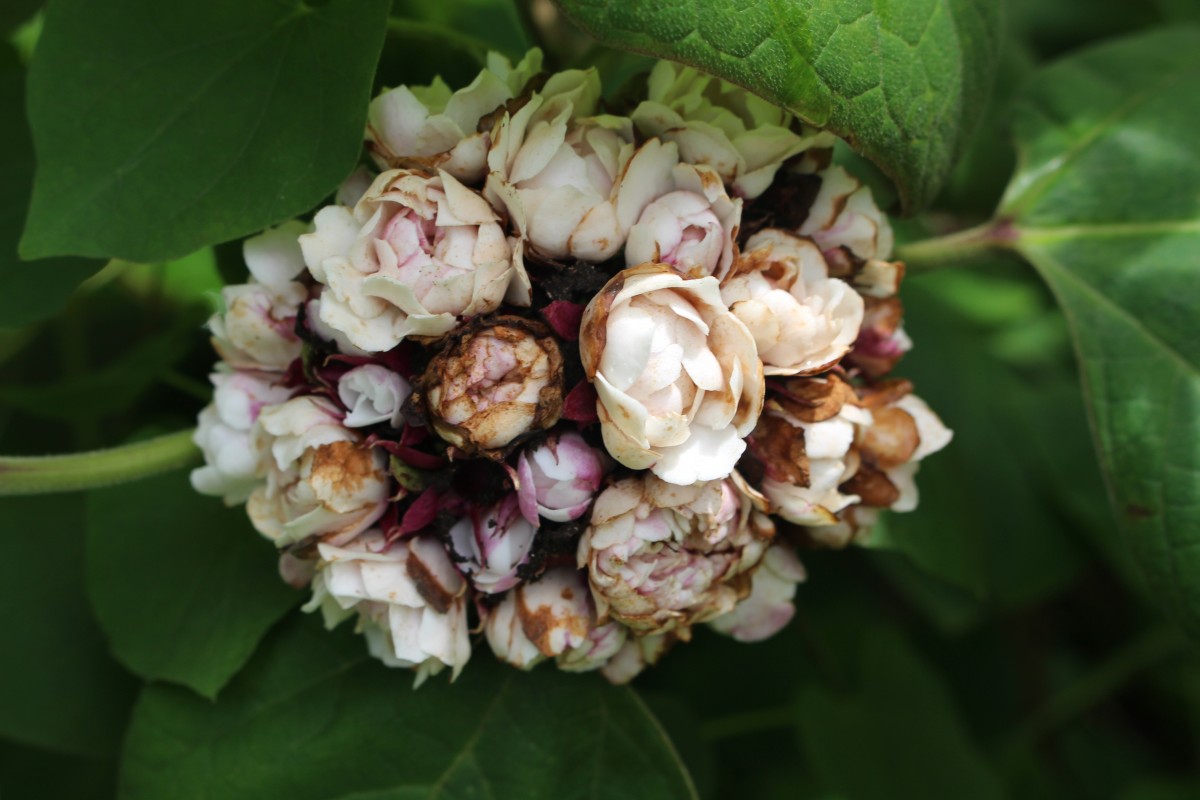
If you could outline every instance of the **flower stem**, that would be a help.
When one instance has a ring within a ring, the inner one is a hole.
[[[34,494],[72,491],[96,488],[135,480],[196,463],[200,454],[192,440],[193,431],[189,429],[113,448],[71,454],[34,457],[0,456],[0,495]]]
[[[915,272],[955,266],[979,257],[991,251],[1010,248],[1018,239],[1020,234],[1008,219],[993,219],[981,225],[946,235],[915,242],[898,247],[896,256]]]

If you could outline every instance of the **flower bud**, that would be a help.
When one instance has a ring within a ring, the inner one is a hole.
[[[423,402],[433,428],[442,438],[468,453],[495,451],[507,446],[525,433],[549,429],[559,420],[562,409],[562,356],[556,341],[542,325],[516,317],[498,317],[488,324],[469,329],[432,359],[420,381]]]
[[[828,370],[847,353],[857,338],[864,314],[864,302],[860,295],[843,281],[829,278],[824,258],[814,242],[769,228],[751,237],[739,259],[734,274],[722,288],[722,297],[735,317],[744,323],[753,335],[766,375],[814,374]]]
[[[759,562],[774,531],[767,517],[756,513],[728,479],[683,486],[669,484],[649,474],[618,481],[599,495],[594,506],[590,523],[578,547],[578,564],[587,569],[600,620],[615,619],[642,635],[683,629],[731,611],[750,586],[745,573]]]
[[[265,536],[281,548],[315,535],[335,544],[349,541],[380,518],[386,509],[390,486],[383,452],[363,446],[358,435],[341,425],[342,414],[331,401],[306,395],[262,410],[255,426],[255,446],[270,453],[266,483],[252,492],[246,507],[252,523]]]
[[[844,247],[861,260],[886,259],[890,255],[894,240],[890,222],[874,202],[871,190],[839,166],[832,166],[819,173],[821,185],[808,216],[797,232],[803,236],[811,237],[824,252]]]
[[[198,492],[209,495],[222,496],[229,505],[244,502],[254,488],[261,483],[267,470],[266,453],[259,449],[252,434],[254,424],[263,408],[285,402],[290,396],[291,390],[273,383],[270,373],[234,372],[218,372],[209,377],[215,388],[213,401],[200,412],[193,440],[204,454],[205,466],[193,470],[190,477],[192,485]]]
[[[708,624],[717,631],[743,642],[756,642],[771,637],[785,626],[795,614],[794,598],[797,584],[806,578],[805,570],[793,551],[786,544],[775,544],[769,548],[752,577],[751,593],[730,612],[712,620]]]
[[[522,513],[531,524],[538,525],[538,515],[552,521],[562,522],[575,519],[586,513],[603,479],[605,472],[600,454],[586,443],[578,433],[567,432],[552,435],[538,445],[523,450],[518,458],[517,473],[520,484],[518,491]]]
[[[428,536],[387,543],[379,530],[372,530],[341,546],[325,543],[317,545],[321,560],[313,585],[314,597],[305,607],[305,611],[321,610],[328,628],[357,612],[371,653],[389,666],[416,668],[417,683],[449,666],[455,679],[470,656],[466,602],[467,585],[440,543]]]
[[[337,387],[339,399],[349,409],[343,422],[347,427],[363,427],[386,422],[393,427],[399,427],[401,423],[401,407],[411,393],[410,385],[398,374],[379,364],[365,364],[347,371],[339,380]]]
[[[323,284],[318,311],[320,322],[343,335],[363,352],[389,351],[408,336],[438,337],[454,329],[459,319],[492,311],[501,303],[515,273],[508,241],[496,215],[483,198],[443,171],[438,178],[401,170],[382,172],[355,207],[327,206],[315,216],[316,231],[299,239],[312,277]]]
[[[858,367],[869,376],[878,378],[890,372],[902,356],[912,348],[912,342],[902,326],[903,308],[898,298],[892,297],[884,299],[868,298],[863,325],[849,358]]]
[[[450,528],[449,537],[455,555],[477,589],[488,594],[503,592],[519,583],[518,569],[528,561],[537,528],[521,516],[517,497],[511,493],[496,505],[486,509],[474,508]]]
[[[648,264],[622,271],[610,281],[585,310],[579,348],[586,375],[596,387],[603,440],[610,455],[635,471],[648,468],[665,481],[685,485],[729,476],[746,446],[742,440],[753,428],[762,406],[764,388],[762,367],[750,332],[725,308],[715,277],[687,280],[664,265]]]

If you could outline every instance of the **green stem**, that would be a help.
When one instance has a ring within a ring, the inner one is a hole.
[[[31,457],[0,456],[0,495],[35,494],[83,490],[127,482],[197,463],[201,454],[192,441],[193,430],[185,430],[151,439],[108,449],[62,455]]]
[[[1017,241],[1018,232],[1007,219],[995,219],[978,226],[947,235],[911,243],[897,248],[897,258],[902,261],[913,271],[921,271],[956,266],[981,256],[993,250],[1009,248]]]

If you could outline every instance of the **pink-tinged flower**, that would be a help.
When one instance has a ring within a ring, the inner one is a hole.
[[[391,487],[385,457],[380,449],[364,447],[358,434],[341,425],[342,412],[329,400],[306,395],[263,409],[255,425],[255,447],[270,454],[265,484],[255,489],[247,502],[248,515],[257,530],[281,548],[315,536],[334,544],[344,544],[383,516]]]
[[[240,369],[283,371],[300,355],[302,344],[294,330],[298,309],[308,296],[305,287],[294,280],[305,268],[297,238],[309,229],[298,221],[291,221],[245,240],[242,253],[253,278],[250,283],[223,287],[221,294],[223,310],[211,317],[208,323],[214,348],[226,363]]]
[[[258,447],[253,432],[254,424],[263,408],[285,402],[290,397],[290,390],[274,383],[277,374],[240,372],[217,372],[209,377],[215,388],[213,401],[200,412],[193,440],[204,454],[205,466],[193,470],[190,476],[192,486],[200,493],[223,497],[228,505],[244,502],[255,487],[263,482],[267,469],[266,453]]]
[[[662,658],[677,639],[672,633],[640,636],[628,636],[618,652],[600,669],[603,675],[611,684],[622,685],[629,683],[648,666],[654,665]]]
[[[520,242],[517,255],[527,249],[549,258],[575,258],[598,263],[618,254],[631,227],[649,203],[672,189],[671,171],[678,161],[676,148],[654,139],[636,147],[629,119],[607,116],[589,117],[599,93],[596,73],[592,70],[581,74],[575,94],[564,94],[554,83],[559,76],[552,77],[545,87],[513,114],[505,113],[493,131],[485,194],[497,209],[504,209],[516,228]]]
[[[485,177],[490,126],[481,126],[482,119],[520,93],[530,78],[541,70],[542,52],[533,48],[515,68],[505,57],[494,52],[488,54],[486,66],[468,87],[453,91],[438,77],[428,86],[401,86],[383,92],[371,102],[368,115],[367,147],[381,169],[395,168],[442,169],[465,183],[477,183]]]
[[[520,318],[505,316],[468,330],[445,347],[430,363],[420,381],[421,398],[434,430],[444,439],[462,450],[475,454],[503,449],[525,433],[549,429],[560,419],[563,404],[562,355],[554,338],[542,324]]]
[[[900,358],[912,348],[912,342],[903,328],[903,308],[899,298],[892,297],[883,299],[868,298],[863,325],[849,357],[851,362],[869,376],[878,378],[890,373]]]
[[[467,515],[450,528],[449,534],[451,545],[464,570],[478,590],[490,594],[506,591],[519,582],[518,570],[528,561],[537,528],[521,515],[517,497],[512,493],[490,508],[472,508]]]
[[[592,510],[591,523],[578,544],[578,565],[586,567],[600,620],[616,619],[641,635],[678,630],[686,638],[688,626],[728,613],[749,590],[748,572],[759,562],[775,530],[766,516],[754,510],[749,499],[739,493],[732,480],[719,480],[679,486],[645,474],[617,482],[599,495]]]
[[[549,520],[561,522],[575,519],[586,513],[602,482],[605,472],[601,455],[584,441],[577,432],[566,432],[552,435],[537,445],[522,451],[518,459],[517,472],[520,485],[518,491],[522,513],[532,524],[537,525],[539,515]]]
[[[635,469],[649,469],[666,481],[684,485],[727,477],[746,447],[742,439],[753,429],[762,407],[764,388],[762,367],[750,331],[729,312],[721,298],[717,278],[686,279],[664,265],[648,264],[622,271],[610,281],[586,308],[579,347],[586,375],[596,388],[603,439],[608,452],[623,465]]]
[[[858,336],[864,315],[864,302],[861,296],[844,281],[829,278],[825,260],[814,242],[769,228],[750,238],[733,274],[722,287],[722,297],[732,312],[752,332],[766,375],[814,374],[828,370],[848,352]]]
[[[325,542],[318,544],[320,562],[313,583],[313,598],[305,607],[305,611],[321,610],[328,628],[357,613],[371,654],[391,667],[416,668],[416,685],[449,666],[455,679],[471,654],[466,607],[467,585],[439,541],[428,536],[387,543],[379,530],[371,530],[340,546]]]
[[[733,265],[735,245],[741,218],[742,200],[729,198],[719,175],[709,167],[680,163],[673,170],[675,189],[650,203],[629,231],[625,252],[626,264],[631,267],[648,262],[666,263],[687,277],[715,276],[722,280]]]
[[[487,640],[498,658],[522,669],[529,669],[547,658],[557,658],[560,668],[570,671],[584,671],[600,667],[619,650],[626,634],[625,627],[612,623],[597,625],[585,575],[572,567],[552,567],[534,582],[522,584],[514,589],[497,605],[488,611],[485,626]]]
[[[401,407],[411,393],[411,387],[403,377],[379,364],[365,364],[348,371],[339,378],[337,388],[339,398],[348,410],[343,422],[348,427],[363,427],[386,422],[394,427],[399,427],[401,420]]]
[[[784,161],[811,148],[831,148],[835,140],[831,133],[804,128],[797,134],[797,125],[792,116],[775,105],[736,86],[686,66],[661,60],[649,74],[647,99],[633,112],[632,119],[642,133],[676,143],[683,161],[710,166],[740,197],[753,198],[767,190]]]
[[[787,544],[775,544],[768,549],[759,566],[753,574],[750,594],[730,612],[712,620],[708,624],[717,631],[743,642],[754,642],[769,638],[786,626],[795,614],[794,598],[797,584],[807,579],[804,567]]]
[[[819,173],[821,185],[808,216],[797,232],[801,235],[812,238],[824,252],[844,247],[857,258],[863,261],[888,259],[894,243],[893,232],[887,218],[875,203],[870,189],[839,166],[831,166]],[[885,269],[882,263],[872,269],[877,271]]]
[[[491,312],[501,303],[515,274],[508,242],[496,214],[481,196],[444,172],[433,178],[399,169],[382,173],[353,208],[325,206],[315,217],[315,232],[299,238],[304,258],[314,278],[323,285],[317,310],[321,324],[344,335],[359,351],[371,352],[389,351],[408,336],[437,337],[451,331],[461,318]]]

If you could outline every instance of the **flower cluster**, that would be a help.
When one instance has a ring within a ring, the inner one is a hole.
[[[378,173],[358,172],[310,222],[292,221],[245,241],[249,283],[228,287],[209,326],[218,355],[213,403],[201,413],[196,438],[207,463],[192,475],[196,490],[245,505],[252,524],[279,548],[283,579],[313,593],[309,605],[331,626],[352,618],[377,658],[425,677],[448,668],[455,676],[472,656],[472,633],[500,659],[524,670],[547,660],[570,672],[598,669],[613,682],[626,682],[702,624],[742,641],[762,640],[788,624],[803,571],[795,547],[841,547],[866,536],[881,510],[910,511],[918,503],[914,476],[922,459],[947,445],[952,435],[906,381],[886,377],[909,347],[898,292],[904,265],[889,260],[893,233],[867,187],[832,161],[834,139],[748,93],[689,68],[660,62],[649,76],[647,98],[630,108],[602,108],[595,70],[543,74],[539,51],[515,66],[494,55],[472,85],[454,92],[443,83],[386,90],[371,104],[365,141]]]

